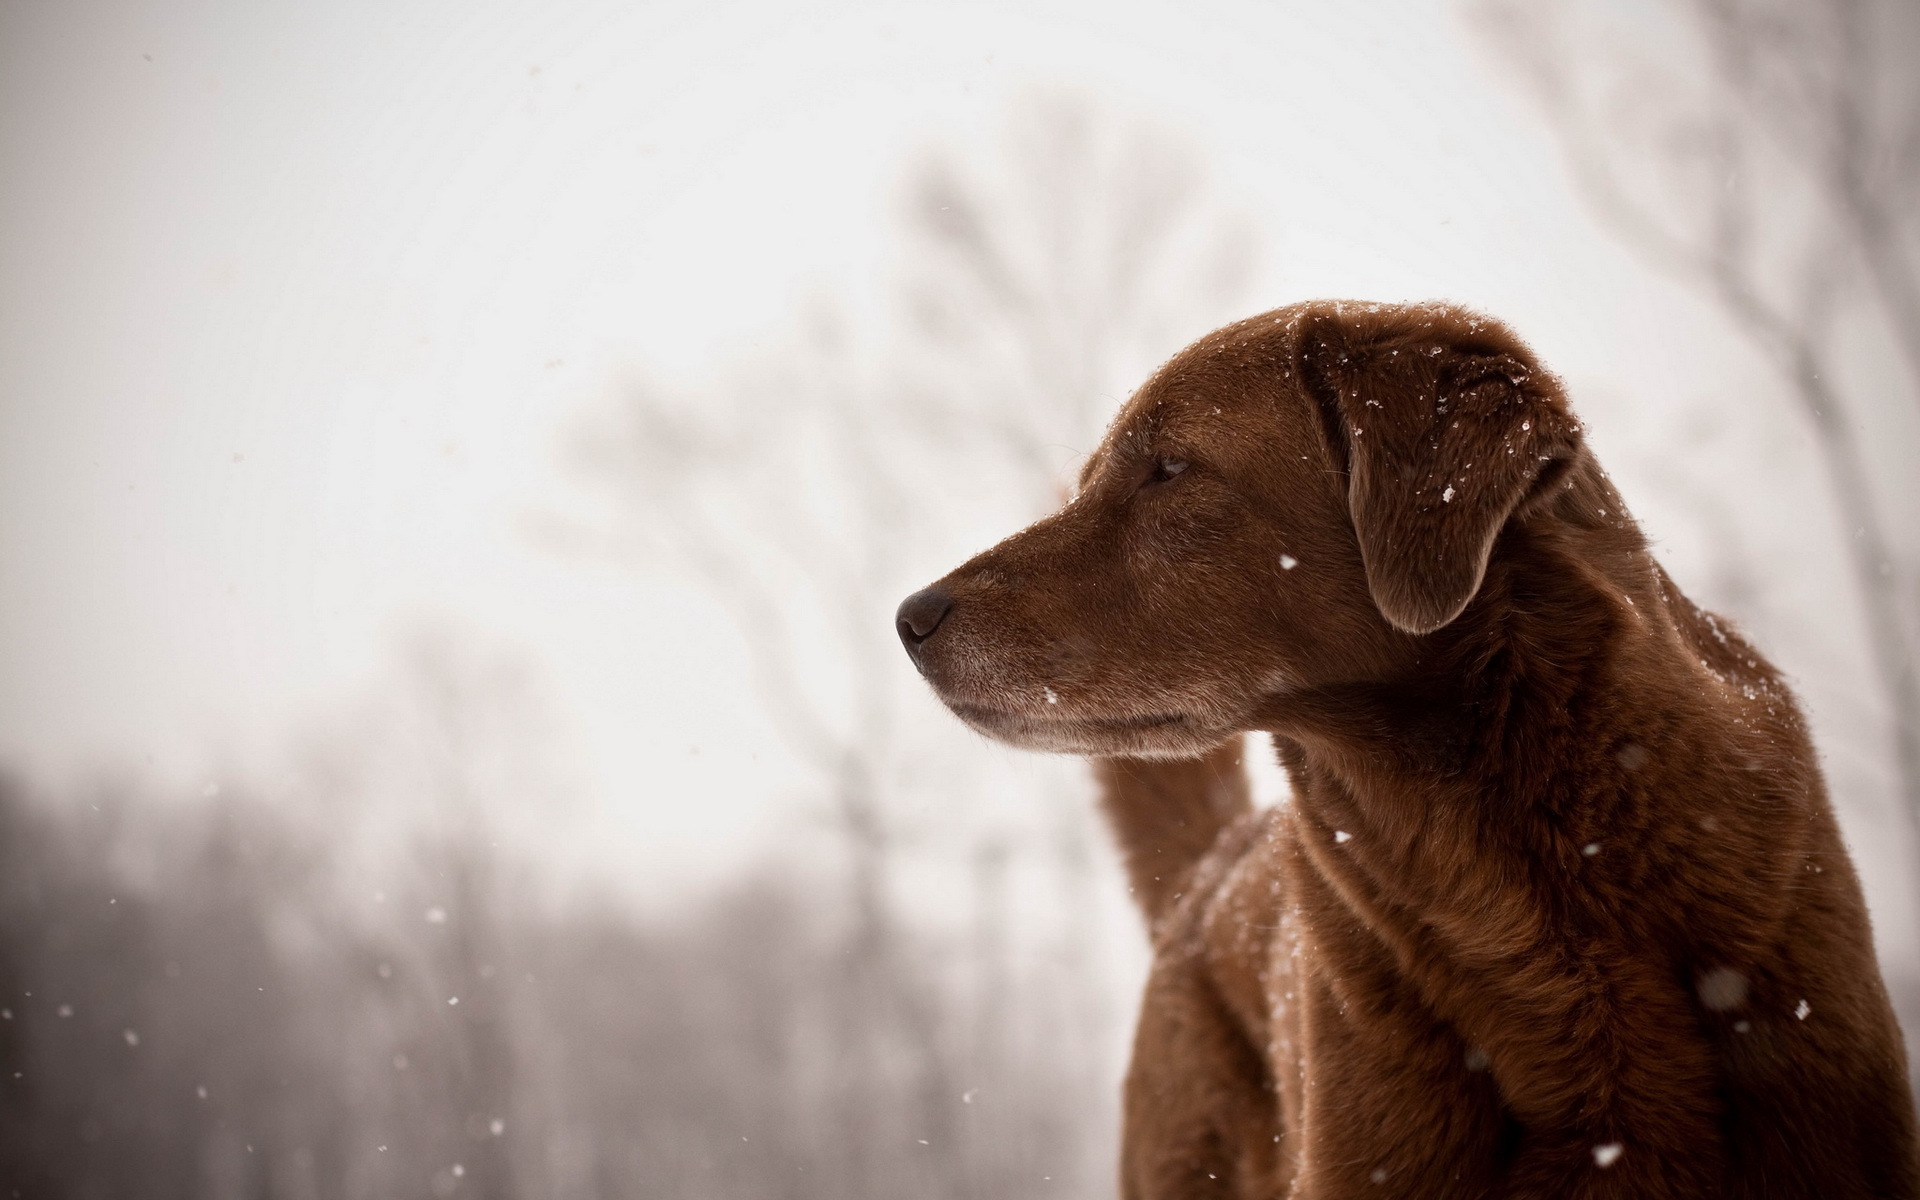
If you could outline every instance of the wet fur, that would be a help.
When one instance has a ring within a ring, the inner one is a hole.
[[[1920,1197],[1904,1051],[1875,962],[1865,910],[1798,710],[1778,674],[1731,626],[1690,604],[1665,575],[1586,446],[1558,383],[1496,322],[1450,307],[1312,303],[1253,318],[1207,337],[1163,367],[1123,408],[1066,508],[955,570],[927,593],[947,607],[930,634],[906,639],[924,676],[974,728],[1019,746],[1090,755],[1155,948],[1126,1089],[1121,1191],[1130,1200],[1182,1197]],[[1238,756],[1248,731],[1268,734],[1293,787],[1283,808],[1253,812]]]

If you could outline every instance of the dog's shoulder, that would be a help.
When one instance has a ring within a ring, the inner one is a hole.
[[[1208,988],[1231,1012],[1248,1036],[1262,1039],[1268,1016],[1269,966],[1276,941],[1286,925],[1285,915],[1291,903],[1282,866],[1289,829],[1284,806],[1251,811],[1223,828],[1208,852],[1196,862],[1183,893],[1154,925],[1152,932],[1155,960],[1164,966],[1177,964],[1204,976]]]

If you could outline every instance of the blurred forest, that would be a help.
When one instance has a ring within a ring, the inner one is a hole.
[[[903,1046],[869,980],[843,970],[845,941],[807,881],[771,871],[711,897],[671,924],[645,924],[616,904],[528,905],[524,865],[477,837],[421,835],[385,873],[349,870],[335,830],[247,794],[168,804],[104,787],[92,803],[54,808],[9,782],[0,792],[0,1070],[0,1177],[18,1197],[767,1196],[1026,1196],[1088,1189],[1086,1102],[1064,1037],[1029,993],[1062,985],[994,969],[996,1022],[983,1022],[966,948],[921,939],[889,956],[886,999],[915,1002],[931,1041]]]

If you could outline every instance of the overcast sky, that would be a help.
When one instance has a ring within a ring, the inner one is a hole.
[[[751,840],[784,768],[746,747],[758,738],[737,643],[690,585],[558,554],[527,533],[533,515],[569,502],[560,443],[634,376],[699,380],[785,326],[802,297],[835,292],[869,315],[884,309],[891,215],[905,156],[932,140],[985,145],[1021,94],[1056,87],[1190,136],[1209,162],[1218,193],[1251,217],[1264,243],[1253,309],[1319,295],[1468,301],[1510,321],[1569,382],[1598,444],[1682,578],[1711,557],[1634,472],[1661,469],[1644,451],[1692,420],[1729,426],[1707,479],[1724,480],[1778,553],[1804,557],[1808,589],[1842,569],[1818,552],[1823,515],[1774,387],[1716,319],[1598,229],[1570,189],[1550,136],[1450,5],[1202,2],[780,5],[763,3],[49,3],[0,2],[0,759],[54,781],[114,761],[183,787],[237,764],[270,764],[291,736],[387,685],[407,638],[433,628],[528,665],[595,837],[623,861],[720,861]],[[1802,680],[1823,727],[1859,719],[1843,672]],[[1870,756],[1829,749],[1830,766],[1850,796],[1878,786]],[[1857,656],[1851,636],[1792,640],[1791,656]],[[661,781],[700,792],[698,810],[660,808]],[[978,546],[927,547],[927,579]],[[1868,850],[1870,883],[1898,869]],[[1730,418],[1727,396],[1762,397]]]

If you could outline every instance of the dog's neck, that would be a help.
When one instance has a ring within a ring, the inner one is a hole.
[[[1687,715],[1662,696],[1637,696],[1632,704],[1619,703],[1644,680],[1672,679],[1672,671],[1643,668],[1693,657],[1685,631],[1702,617],[1665,577],[1624,512],[1607,521],[1571,521],[1549,510],[1517,523],[1500,538],[1478,597],[1455,623],[1412,644],[1398,668],[1382,677],[1309,687],[1275,696],[1264,706],[1260,727],[1271,734],[1304,805],[1331,788],[1362,803],[1416,803],[1416,795],[1463,792],[1493,821],[1520,809],[1564,810],[1597,800],[1568,793],[1567,763],[1540,764],[1534,746],[1583,746],[1597,759],[1618,754],[1642,735],[1634,722],[1681,720]],[[1610,771],[1574,772],[1593,779]],[[1592,512],[1591,493],[1579,502]]]

